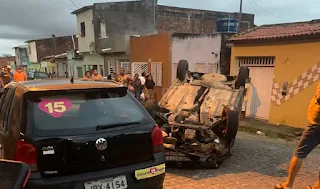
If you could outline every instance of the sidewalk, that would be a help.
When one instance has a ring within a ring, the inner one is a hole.
[[[239,130],[242,131],[258,134],[260,135],[264,135],[277,138],[282,138],[286,140],[298,140],[301,135],[303,131],[303,129],[290,127],[289,126],[277,125],[271,124],[264,120],[255,119],[251,118],[240,119]]]

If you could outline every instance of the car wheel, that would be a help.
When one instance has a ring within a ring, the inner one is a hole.
[[[188,61],[186,60],[180,60],[178,64],[177,71],[177,79],[181,80],[179,81],[184,81],[187,77],[189,69],[188,68]]]
[[[236,137],[238,129],[239,121],[239,115],[236,109],[232,106],[228,106],[224,108],[224,110],[223,114],[226,118],[226,126],[224,130],[223,134],[227,141],[232,141]]]
[[[241,87],[245,87],[246,82],[249,77],[249,68],[245,66],[241,66],[239,70],[238,76],[235,84],[236,89],[239,89]]]

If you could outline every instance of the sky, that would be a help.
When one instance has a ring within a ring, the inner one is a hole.
[[[84,6],[93,4],[95,2],[114,2],[118,0],[0,0],[1,4],[0,9],[0,56],[3,54],[14,54],[13,46],[23,45],[26,40],[43,38],[44,37],[50,37],[53,33],[57,36],[76,34],[76,16],[71,14],[72,11]],[[280,23],[287,22],[306,21],[314,19],[320,19],[320,13],[318,9],[320,6],[320,0],[243,0],[243,12],[255,14],[255,25]],[[191,8],[229,12],[239,12],[240,0],[158,0],[158,4],[171,6]]]

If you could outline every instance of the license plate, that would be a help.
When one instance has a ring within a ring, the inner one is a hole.
[[[84,183],[85,189],[125,189],[128,187],[126,177],[124,176],[120,176],[113,178],[109,178],[95,181],[91,181]]]
[[[187,157],[173,156],[166,156],[166,161],[171,161],[186,162],[190,162],[191,160],[191,159]]]

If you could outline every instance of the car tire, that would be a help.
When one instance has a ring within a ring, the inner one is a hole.
[[[224,113],[226,117],[226,126],[224,134],[224,137],[228,140],[226,141],[230,141],[234,140],[237,134],[239,123],[239,114],[236,109],[232,106],[228,106],[224,108]]]
[[[189,72],[188,65],[188,61],[186,60],[180,60],[178,64],[177,71],[177,79],[181,80],[179,81],[183,81],[187,78],[188,70]]]
[[[246,82],[249,77],[249,68],[245,66],[241,66],[239,70],[238,76],[235,84],[236,89],[239,89],[241,87],[245,87]]]

